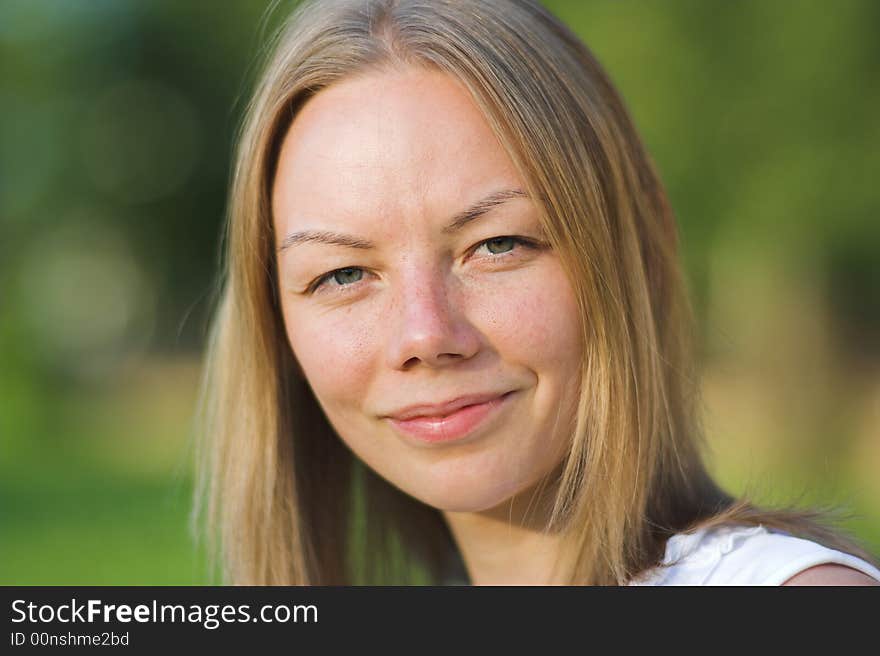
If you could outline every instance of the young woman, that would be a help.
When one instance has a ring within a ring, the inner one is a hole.
[[[469,583],[478,584],[770,584],[793,583],[876,584],[880,574],[866,553],[807,512],[761,509],[718,489],[701,462],[689,308],[678,260],[675,222],[661,186],[617,92],[583,43],[536,2],[530,0],[338,0],[303,4],[278,35],[240,133],[231,198],[223,290],[207,360],[200,493],[228,582],[238,584]]]

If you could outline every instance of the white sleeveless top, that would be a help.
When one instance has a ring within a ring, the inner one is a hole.
[[[686,534],[676,534],[667,541],[663,565],[643,573],[631,581],[629,585],[711,585],[778,586],[800,572],[819,564],[836,564],[848,566],[880,581],[880,569],[853,555],[825,547],[815,542],[761,526],[722,526]]]

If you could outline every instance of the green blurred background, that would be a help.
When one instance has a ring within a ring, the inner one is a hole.
[[[197,584],[209,581],[204,560],[188,530],[192,474],[190,444],[199,364],[210,308],[234,131],[253,79],[259,46],[290,5],[241,0],[219,3],[125,0],[6,0],[0,4],[0,584]],[[843,505],[857,515],[846,525],[876,553],[880,548],[880,189],[875,178],[880,170],[879,3],[872,1],[554,1],[545,3],[584,38],[620,88],[661,172],[680,222],[685,263],[702,330],[706,430],[712,450],[711,468],[730,491],[752,490],[761,501]]]

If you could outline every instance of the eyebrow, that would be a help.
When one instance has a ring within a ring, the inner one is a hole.
[[[276,251],[280,253],[292,246],[307,243],[319,243],[366,250],[375,248],[375,244],[371,241],[343,233],[320,230],[304,230],[291,233],[286,236]],[[441,230],[445,234],[451,234],[459,230],[469,223],[481,217],[497,206],[511,199],[529,196],[525,192],[519,189],[495,191],[464,210],[456,214],[450,223]]]

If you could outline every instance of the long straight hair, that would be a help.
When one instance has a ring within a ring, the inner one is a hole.
[[[225,581],[236,584],[437,583],[455,545],[440,512],[397,490],[361,463],[335,435],[296,363],[286,338],[279,308],[270,193],[281,141],[304,101],[337,81],[369,70],[417,66],[443,71],[464,83],[521,175],[576,294],[584,351],[580,355],[579,397],[568,454],[555,473],[553,507],[545,530],[561,534],[569,583],[621,584],[661,561],[666,540],[674,533],[720,524],[764,524],[870,559],[841,532],[823,524],[819,512],[763,509],[723,492],[710,478],[703,463],[693,317],[679,261],[677,227],[662,186],[621,99],[595,58],[573,33],[534,0],[337,0],[307,2],[296,9],[269,44],[269,55],[241,126],[230,194],[221,296],[210,338],[203,383],[196,511],[204,522]]]

